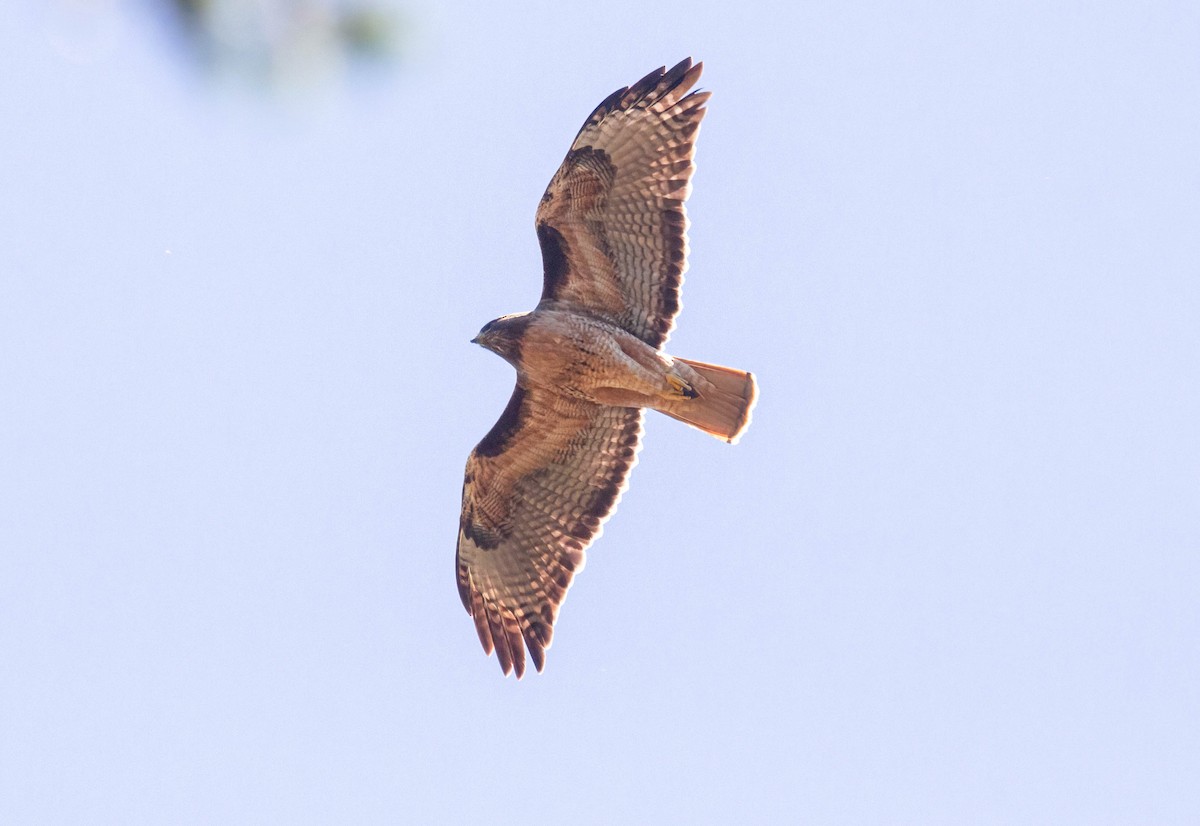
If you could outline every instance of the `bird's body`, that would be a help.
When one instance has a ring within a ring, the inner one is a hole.
[[[643,408],[655,409],[732,443],[748,424],[756,393],[755,379],[748,372],[669,356],[663,349],[677,313],[687,250],[685,200],[689,191],[695,138],[709,93],[689,91],[702,69],[687,59],[670,70],[661,69],[604,101],[586,122],[539,204],[536,227],[544,264],[542,299],[533,311],[502,317],[486,324],[474,341],[502,356],[517,369],[517,384],[504,413],[470,455],[465,475],[457,557],[458,591],[488,654],[494,649],[504,671],[523,675],[526,649],[540,671],[558,610],[604,520],[613,513],[640,448]]]
[[[613,323],[570,308],[539,307],[534,312],[501,318],[491,329],[481,333],[478,343],[506,358],[517,370],[518,382],[527,388],[536,387],[576,400],[615,406],[652,407],[659,398],[672,400],[680,395],[667,376],[679,376],[684,368],[678,367],[672,358]]]

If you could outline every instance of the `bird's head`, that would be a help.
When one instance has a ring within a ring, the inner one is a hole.
[[[529,322],[529,313],[519,313],[500,317],[485,324],[472,342],[496,353],[514,365],[518,363],[520,355],[520,345]]]

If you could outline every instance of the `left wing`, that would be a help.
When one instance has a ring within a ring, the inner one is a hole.
[[[687,222],[684,203],[690,192],[695,141],[710,92],[689,92],[701,75],[703,63],[693,66],[689,57],[668,71],[661,67],[631,87],[618,90],[598,106],[584,124],[542,198],[535,220],[544,266],[542,305],[561,301],[605,317],[657,348],[666,342],[680,307],[679,294],[687,264]]]
[[[536,389],[527,390],[518,384],[501,418],[470,455],[466,468],[456,562],[459,593],[487,654],[494,649],[505,674],[515,670],[518,679],[524,674],[526,647],[538,671],[542,670],[557,614],[574,576],[584,565],[586,548],[599,536],[602,524],[614,511],[640,448],[642,413],[640,409],[600,406]]]

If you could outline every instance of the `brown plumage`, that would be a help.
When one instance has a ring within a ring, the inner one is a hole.
[[[585,552],[617,505],[640,447],[643,407],[658,410],[731,443],[747,428],[756,395],[755,379],[748,372],[667,356],[662,349],[674,325],[688,252],[684,203],[690,191],[695,140],[710,92],[690,92],[703,68],[687,59],[670,69],[652,72],[633,86],[613,92],[587,119],[541,200],[535,222],[544,265],[543,296],[533,312],[502,317],[486,324],[475,341],[507,359],[517,369],[517,385],[503,414],[467,461],[457,554],[458,590],[486,652],[495,652],[505,674],[524,675],[527,654],[541,672],[558,612],[575,574],[584,566]]]

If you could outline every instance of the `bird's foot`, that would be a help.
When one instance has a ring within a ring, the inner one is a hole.
[[[667,374],[666,379],[672,390],[672,395],[683,398],[695,398],[700,395],[691,384],[682,378],[674,374]]]

